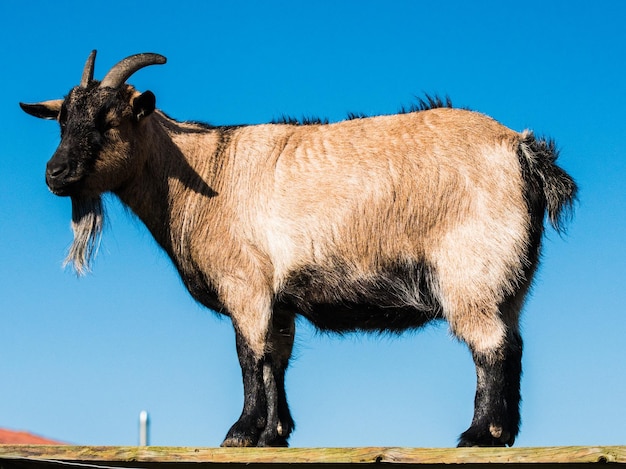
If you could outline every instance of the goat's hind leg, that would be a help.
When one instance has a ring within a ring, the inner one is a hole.
[[[458,446],[512,446],[519,431],[520,423],[520,404],[521,400],[520,387],[522,371],[522,354],[523,344],[519,329],[519,317],[530,282],[529,280],[490,312],[477,315],[468,314],[462,317],[474,327],[465,327],[464,335],[458,335],[469,345],[476,368],[477,380],[473,419],[470,428],[460,436]]]
[[[470,428],[461,435],[458,446],[512,446],[519,430],[520,418],[519,406],[520,402],[520,383],[521,373],[522,339],[517,331],[508,331],[502,345],[495,349],[487,351],[471,350],[476,365],[477,381],[474,415]]]
[[[519,429],[519,413],[522,343],[518,330],[519,311],[523,302],[524,289],[513,293],[507,298],[502,298],[504,288],[491,288],[487,285],[476,283],[476,279],[458,274],[469,270],[458,269],[455,275],[447,271],[446,282],[441,283],[441,290],[444,294],[444,314],[455,336],[466,343],[471,351],[476,368],[477,380],[473,419],[469,428],[459,438],[459,446],[504,446],[513,444]]]

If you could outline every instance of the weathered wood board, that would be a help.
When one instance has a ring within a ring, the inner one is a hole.
[[[304,466],[308,469],[333,469],[349,465],[372,466],[393,466],[398,469],[409,466],[432,467],[447,465],[461,465],[465,467],[543,467],[587,467],[594,465],[607,464],[626,467],[626,446],[591,446],[512,448],[411,448],[389,447],[339,448],[240,448],[140,447],[78,446],[0,445],[0,469],[40,469],[63,466],[80,467],[116,467],[166,469],[185,469],[189,468],[206,469],[210,466],[236,469],[246,466],[271,466],[282,469],[286,467]]]

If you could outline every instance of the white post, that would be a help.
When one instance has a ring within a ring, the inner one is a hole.
[[[149,446],[149,417],[148,412],[144,410],[140,412],[139,417],[139,446]]]

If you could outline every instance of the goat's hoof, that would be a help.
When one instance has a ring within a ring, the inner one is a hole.
[[[230,429],[221,445],[223,447],[253,447],[258,445],[260,430],[253,426],[242,424],[239,420]]]
[[[245,437],[233,436],[229,436],[221,443],[220,447],[252,447],[257,446],[255,440],[251,438]]]
[[[515,435],[512,433],[506,430],[500,425],[491,424],[486,429],[472,426],[459,437],[458,447],[498,447],[513,446],[515,439]]]
[[[265,430],[261,435],[258,442],[258,446],[263,447],[288,447],[288,436],[280,436],[277,432],[273,431],[269,431]]]

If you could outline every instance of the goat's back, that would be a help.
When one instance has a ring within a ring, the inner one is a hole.
[[[455,252],[488,252],[501,258],[516,257],[529,219],[523,195],[523,183],[517,149],[521,136],[482,114],[456,109],[435,109],[414,113],[359,119],[326,125],[273,125],[249,127],[237,138],[234,150],[248,177],[237,188],[246,187],[254,193],[243,192],[239,213],[249,221],[249,228],[262,243],[280,273],[284,273],[298,266],[319,263],[331,258],[349,259],[354,267],[367,271],[374,265],[400,259],[428,258],[434,264],[451,249]],[[254,161],[256,155],[264,155],[265,161]]]

